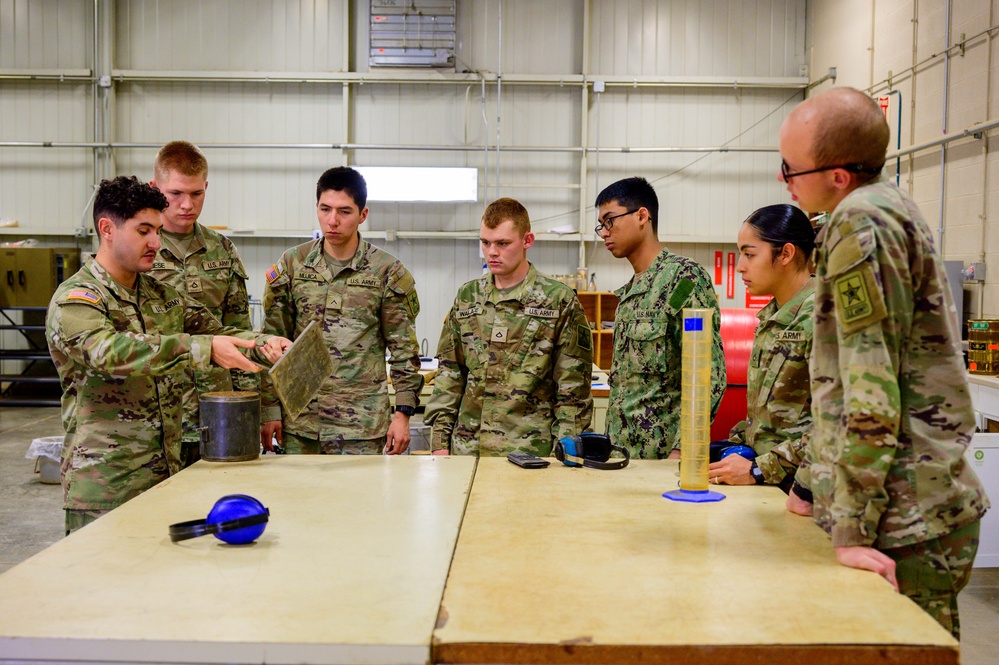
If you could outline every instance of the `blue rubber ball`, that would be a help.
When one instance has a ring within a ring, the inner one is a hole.
[[[206,519],[208,524],[219,524],[264,514],[268,512],[262,503],[252,496],[240,494],[223,496],[215,504]],[[266,527],[266,523],[262,523],[218,532],[213,535],[228,544],[239,545],[251,543],[262,535]]]
[[[740,444],[728,447],[723,450],[722,451],[719,459],[723,459],[729,455],[736,454],[741,456],[748,460],[753,461],[756,457],[755,451],[748,446]]]

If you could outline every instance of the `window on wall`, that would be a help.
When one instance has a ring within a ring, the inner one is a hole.
[[[359,166],[355,169],[362,174],[365,179],[368,190],[368,201],[476,201],[478,197],[477,168],[439,167],[365,167]]]
[[[454,69],[455,29],[455,0],[370,0],[369,67],[406,67],[448,69]]]

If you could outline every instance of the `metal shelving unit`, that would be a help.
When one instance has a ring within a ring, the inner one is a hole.
[[[44,318],[47,307],[0,307],[0,331],[15,331],[27,342],[28,348],[11,349],[0,347],[0,407],[11,406],[60,406],[60,392],[58,376],[44,340]],[[8,362],[24,363],[20,373],[8,373],[5,368]],[[21,316],[12,316],[16,311]]]

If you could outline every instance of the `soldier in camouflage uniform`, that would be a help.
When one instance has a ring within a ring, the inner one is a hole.
[[[163,146],[158,153],[154,165],[154,180],[150,183],[165,195],[169,205],[163,216],[162,244],[149,275],[167,283],[202,304],[225,326],[248,331],[252,329],[250,318],[248,296],[245,282],[247,275],[235,246],[229,239],[199,222],[208,184],[208,165],[205,156],[195,145],[185,141],[173,141]],[[186,467],[199,459],[199,396],[205,392],[238,390],[258,392],[259,382],[255,374],[212,366],[203,371],[194,372],[194,381],[186,385],[184,399],[184,428],[182,462]]]
[[[609,377],[610,393],[606,419],[607,433],[614,442],[629,449],[632,457],[657,459],[669,457],[679,458],[680,430],[682,310],[686,308],[714,308],[711,385],[711,418],[716,413],[726,386],[726,375],[717,298],[706,270],[691,259],[673,254],[658,240],[658,199],[653,188],[644,178],[634,177],[615,182],[598,194],[599,223],[595,230],[614,257],[628,259],[636,274],[625,286],[615,292],[619,299],[615,320],[613,358]]]
[[[748,292],[753,295],[771,295],[775,296],[757,315],[760,322],[756,328],[748,371],[747,418],[732,428],[729,439],[732,444],[747,444],[755,450],[757,456],[753,462],[735,454],[709,465],[709,478],[715,483],[739,485],[765,484],[778,485],[787,492],[801,463],[812,422],[808,364],[812,343],[812,324],[814,305],[814,281],[811,274],[810,258],[815,246],[815,232],[806,214],[792,205],[780,204],[757,209],[742,225],[738,238],[740,257],[736,269],[742,276]]]
[[[811,373],[815,427],[807,452],[809,477],[797,479],[787,504],[793,512],[814,513],[815,521],[831,535],[838,560],[845,565],[878,572],[958,637],[957,594],[968,582],[977,547],[980,519],[989,505],[981,484],[963,457],[975,429],[954,306],[946,277],[929,228],[911,198],[881,175],[890,133],[880,108],[869,96],[850,88],[835,88],[798,105],[786,119],[780,133],[781,176],[793,198],[805,209],[832,212],[817,241],[815,318]]]
[[[534,241],[527,210],[516,199],[504,198],[491,203],[483,214],[479,240],[491,273],[461,286],[445,322],[438,347],[439,370],[424,421],[432,427],[431,449],[437,453],[501,455],[516,451],[548,456],[559,437],[579,434],[589,427],[592,413],[591,381],[592,361],[591,329],[572,289],[542,274],[525,258]]]
[[[323,237],[288,250],[266,274],[263,331],[296,338],[313,319],[319,321],[335,368],[309,406],[294,419],[281,419],[281,408],[266,377],[262,379],[262,444],[269,450],[275,435],[289,453],[330,454],[380,453],[397,454],[404,452],[410,443],[409,418],[414,412],[423,383],[414,323],[420,307],[412,275],[396,258],[361,239],[357,228],[366,218],[367,184],[358,172],[345,166],[326,170],[317,183],[317,212]],[[395,395],[395,414],[390,409],[386,369],[386,348]]]
[[[168,204],[161,193],[133,177],[101,182],[94,204],[95,227],[100,240],[98,254],[58,287],[48,309],[46,339],[64,391],[62,419],[66,433],[62,462],[67,534],[181,470],[182,388],[189,379],[189,369],[205,370],[211,362],[222,367],[258,371],[259,367],[239,353],[240,347],[253,349],[254,362],[272,364],[290,342],[224,327],[203,307],[167,285],[140,273],[150,270],[160,243],[161,212]]]

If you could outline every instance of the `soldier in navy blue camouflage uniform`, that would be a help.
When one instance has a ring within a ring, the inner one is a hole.
[[[658,199],[652,186],[644,178],[634,177],[619,181],[605,188],[598,196],[599,224],[596,231],[615,258],[627,258],[635,271],[634,278],[616,292],[619,302],[615,318],[613,359],[609,377],[610,385],[609,405],[606,417],[607,433],[616,444],[628,448],[632,457],[655,459],[679,456],[680,432],[682,309],[687,308],[714,308],[711,383],[711,418],[715,416],[726,386],[726,374],[717,298],[706,270],[691,259],[673,254],[658,239]]]

